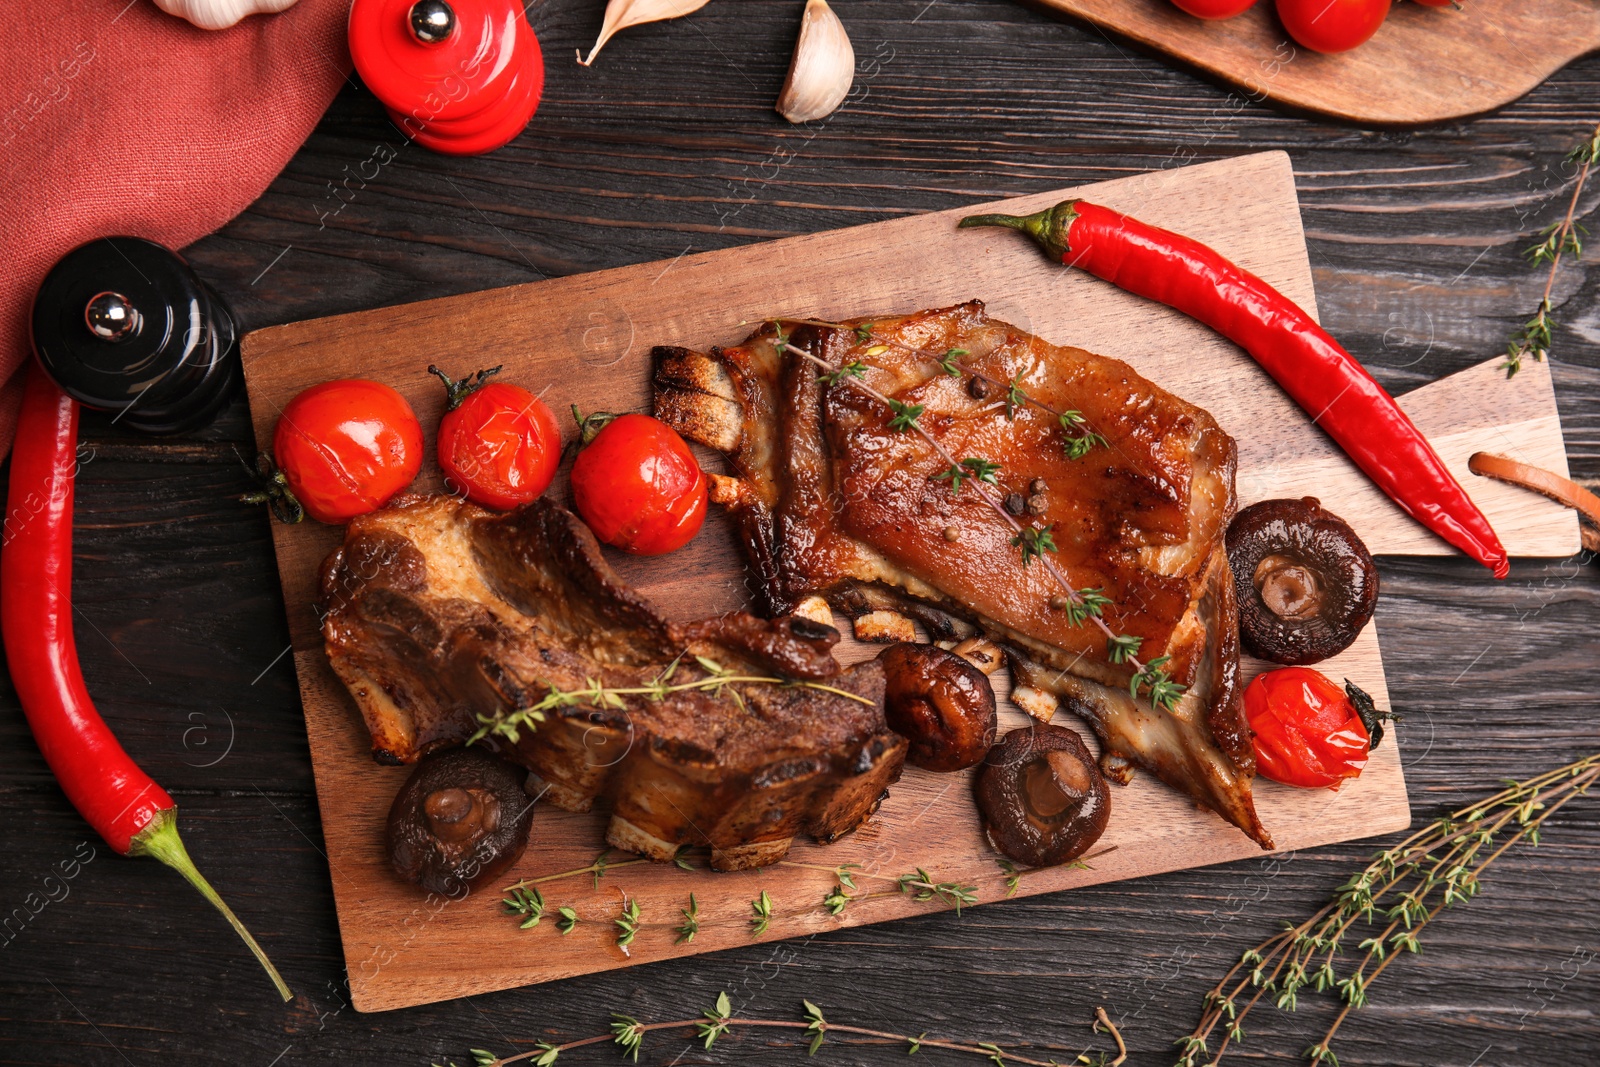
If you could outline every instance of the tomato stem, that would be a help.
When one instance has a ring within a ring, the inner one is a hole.
[[[454,411],[464,402],[466,398],[486,384],[489,379],[500,372],[502,366],[477,371],[475,375],[456,380],[452,379],[435,365],[430,364],[428,368],[429,373],[438,377],[447,389],[447,399],[446,412]]]
[[[151,856],[177,871],[209,901],[214,905],[238,934],[266,971],[285,1002],[292,1000],[293,995],[279,973],[251,934],[195,866],[188,854],[177,828],[175,808],[160,809],[147,825],[132,838],[128,854],[134,856]]]
[[[267,504],[277,521],[292,525],[301,522],[305,516],[304,509],[288,485],[286,477],[276,465],[270,452],[258,454],[254,468],[246,464],[246,470],[259,485],[259,489],[241,496],[241,502],[254,505]]]
[[[572,415],[578,426],[580,446],[586,446],[609,424],[619,417],[617,413],[607,412],[594,412],[586,416],[582,414],[577,405],[573,404],[571,408]]]

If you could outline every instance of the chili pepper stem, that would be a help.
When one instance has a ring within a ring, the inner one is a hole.
[[[265,970],[285,1002],[292,1001],[293,995],[284,980],[249,931],[194,865],[178,832],[175,809],[159,809],[151,820],[132,840],[128,854],[132,856],[151,856],[178,872],[218,910],[241,938]]]
[[[1077,201],[1069,200],[1027,216],[1017,216],[1002,214],[984,214],[965,217],[958,224],[958,228],[997,226],[1013,229],[1025,233],[1032,238],[1053,258],[1062,259],[1069,250],[1068,234],[1072,223],[1078,216],[1075,206]]]

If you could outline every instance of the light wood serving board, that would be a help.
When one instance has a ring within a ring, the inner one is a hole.
[[[442,391],[424,370],[431,360],[456,372],[504,363],[503,376],[541,390],[555,409],[649,410],[648,353],[653,344],[708,345],[738,341],[752,322],[773,316],[867,317],[986,298],[993,313],[1052,340],[1126,359],[1151,379],[1210,410],[1239,443],[1241,498],[1312,493],[1351,522],[1377,554],[1443,554],[1449,549],[1390,505],[1242,352],[1191,320],[1049,262],[1015,233],[955,230],[960,211],[917,216],[852,229],[260,330],[242,342],[257,443],[266,449],[281,406],[309,384],[341,376],[369,376],[400,388],[431,432],[441,412]],[[942,905],[893,894],[859,902],[834,918],[819,905],[836,880],[831,871],[789,866],[726,875],[643,863],[612,870],[596,889],[587,877],[542,884],[552,915],[528,931],[503,914],[492,887],[458,902],[427,898],[391,876],[382,849],[383,817],[407,770],[376,766],[355,708],[326,665],[313,606],[317,564],[340,539],[340,530],[310,523],[273,527],[354,1004],[360,1011],[389,1009],[751,942],[750,903],[764,888],[774,903],[770,940],[921,913]],[[1313,310],[1312,281],[1288,157],[1268,153],[967,209],[1032,211],[1080,194],[1205,240]],[[1489,363],[1410,393],[1403,404],[1435,441],[1517,555],[1567,556],[1579,549],[1576,519],[1540,497],[1468,475],[1466,455],[1486,446],[1565,473],[1565,457],[1547,367],[1536,363],[1506,383]],[[984,904],[1006,897],[1006,880],[982,840],[966,777],[909,770],[879,813],[864,829],[829,847],[797,843],[790,860],[830,868],[848,862],[888,877],[922,866],[939,879],[973,886]],[[1029,872],[1017,889],[1028,895],[1259,855],[1245,836],[1146,775],[1114,793],[1114,815],[1090,868]],[[1362,778],[1337,793],[1257,785],[1261,818],[1286,851],[1405,828],[1409,813],[1396,744],[1382,745]],[[744,604],[745,573],[728,525],[718,516],[686,550],[654,561],[615,557],[624,575],[678,618],[702,617]],[[604,819],[540,807],[528,851],[505,882],[583,867],[601,850]],[[1371,628],[1326,670],[1353,680],[1388,705],[1376,631]],[[640,904],[644,926],[627,955],[613,944],[624,895]],[[671,931],[693,891],[702,923],[693,944],[676,945]],[[571,905],[583,920],[567,937],[553,929],[556,906]],[[843,658],[864,659],[877,650],[845,638]],[[858,876],[863,892],[881,891],[892,884]],[[420,487],[440,484],[430,462]],[[1025,721],[1007,704],[1003,725]]]
[[[1251,100],[1271,99],[1283,105],[1365,125],[1413,125],[1439,122],[1484,113],[1518,99],[1566,64],[1600,48],[1600,5],[1593,0],[1465,0],[1460,8],[1433,9],[1417,3],[1397,3],[1375,36],[1359,48],[1337,55],[1320,55],[1294,44],[1279,23],[1272,0],[1260,0],[1240,17],[1210,22],[1187,15],[1167,0],[1024,0],[1031,5],[1083,21],[1175,59],[1231,85]]]

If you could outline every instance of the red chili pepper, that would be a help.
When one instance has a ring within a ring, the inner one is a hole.
[[[1358,362],[1300,308],[1274,288],[1201,243],[1082,200],[1069,200],[1031,216],[983,215],[962,219],[960,227],[996,225],[1017,229],[1031,236],[1049,255],[1136,294],[1170,306],[1207,325],[1245,349],[1386,494],[1411,516],[1502,578],[1510,570],[1505,550],[1488,522],[1407,415]]]
[[[150,855],[178,871],[224,915],[267,971],[286,1002],[293,996],[256,941],[194,866],[177,831],[175,801],[128,757],[94,706],[82,678],[73,634],[71,601],[72,534],[78,406],[36,365],[29,372],[15,437],[0,562],[0,621],[9,671],[35,739],[68,799],[115,851],[127,855]]]

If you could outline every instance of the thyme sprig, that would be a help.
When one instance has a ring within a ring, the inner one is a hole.
[[[903,1044],[912,1056],[924,1048],[939,1049],[980,1057],[999,1067],[1068,1067],[1064,1060],[1039,1059],[1012,1052],[993,1042],[935,1039],[923,1034],[911,1035],[831,1022],[817,1004],[802,998],[799,1019],[763,1019],[736,1017],[729,995],[720,991],[713,1005],[696,1017],[647,1024],[630,1015],[613,1013],[606,1033],[559,1043],[540,1041],[529,1051],[503,1057],[482,1049],[469,1049],[474,1067],[509,1067],[513,1064],[527,1064],[531,1067],[555,1067],[561,1055],[575,1049],[611,1043],[627,1058],[637,1063],[647,1033],[666,1030],[688,1031],[707,1051],[734,1028],[794,1030],[810,1056],[816,1055],[829,1035],[844,1035]],[[1082,1053],[1070,1063],[1103,1067],[1120,1067],[1126,1058],[1126,1047],[1119,1031],[1103,1008],[1097,1008],[1091,1027],[1094,1033],[1109,1033],[1119,1054],[1113,1059],[1101,1052],[1096,1060]],[[432,1067],[456,1067],[449,1061]]]
[[[1588,233],[1575,219],[1581,194],[1591,169],[1600,159],[1600,123],[1594,130],[1568,154],[1564,162],[1580,166],[1568,205],[1562,220],[1542,229],[1540,242],[1524,251],[1534,266],[1549,263],[1549,270],[1539,305],[1533,317],[1527,321],[1509,341],[1506,361],[1500,365],[1509,380],[1520,370],[1525,358],[1542,361],[1551,347],[1552,321],[1551,296],[1562,256],[1569,253],[1577,260],[1582,254],[1581,234]]]
[[[727,695],[742,706],[743,699],[734,685],[759,684],[806,688],[826,692],[872,706],[870,698],[819,682],[738,673],[704,656],[694,656],[694,660],[705,673],[704,677],[682,682],[672,682],[682,658],[675,660],[644,685],[608,686],[590,677],[583,688],[564,690],[548,682],[549,694],[530,706],[508,711],[499,709],[492,715],[477,714],[480,727],[468,740],[469,745],[491,735],[503,737],[514,744],[519,740],[521,729],[534,728],[546,718],[545,712],[556,708],[578,706],[621,709],[627,706],[624,697],[641,697],[658,702],[674,692],[705,691],[716,697]]]
[[[578,868],[529,879],[523,879],[505,888],[505,892],[514,894],[518,891],[542,884],[574,877],[592,876],[594,885],[597,889],[602,877],[609,871],[650,862],[642,857],[612,862],[609,858],[610,849],[602,851],[589,865]]]
[[[1021,549],[1024,566],[1037,557],[1065,594],[1069,605],[1076,605],[1078,610],[1068,617],[1091,621],[1107,639],[1107,654],[1113,663],[1125,663],[1133,667],[1129,688],[1136,700],[1142,692],[1155,707],[1169,712],[1174,708],[1185,690],[1184,686],[1172,680],[1165,668],[1165,658],[1145,663],[1137,657],[1137,638],[1115,634],[1102,618],[1103,609],[1110,602],[1102,596],[1095,599],[1086,598],[1071,582],[1053,558],[1057,548],[1048,528],[1024,527],[1005,508],[1003,502],[978,479],[974,479],[971,486],[985,504],[1012,530],[1012,545]],[[958,467],[962,462],[913,417],[902,428],[915,432],[947,465],[946,469]],[[860,378],[846,378],[842,384],[874,399],[899,416],[906,405],[887,396]],[[827,371],[829,364],[807,350],[786,342],[781,348]],[[912,405],[920,416],[922,406]]]
[[[1367,1004],[1369,988],[1382,972],[1406,953],[1420,952],[1420,934],[1444,909],[1469,901],[1480,891],[1480,874],[1519,841],[1538,845],[1542,823],[1573,798],[1584,795],[1600,778],[1600,752],[1521,782],[1508,781],[1504,790],[1443,817],[1391,848],[1376,854],[1368,866],[1341,885],[1332,900],[1305,921],[1287,928],[1246,952],[1205,996],[1202,1016],[1194,1031],[1180,1040],[1178,1067],[1218,1064],[1230,1045],[1243,1040],[1245,1016],[1266,996],[1281,1010],[1296,1010],[1300,991],[1331,992],[1342,1007],[1321,1039],[1304,1051],[1310,1064],[1338,1067],[1331,1043],[1349,1013]],[[1358,933],[1369,933],[1356,947],[1363,955],[1342,976],[1334,960]],[[1220,1030],[1221,1037],[1214,1055],[1208,1043]]]
[[[1096,446],[1107,447],[1107,440],[1101,434],[1085,431],[1086,421],[1081,412],[1057,409],[1033,397],[1021,388],[1022,374],[1008,381],[994,377],[961,360],[971,353],[965,348],[951,348],[941,352],[911,345],[897,339],[876,337],[873,332],[874,323],[863,323],[852,328],[839,323],[813,319],[771,321],[775,330],[774,345],[782,350],[789,347],[789,334],[783,330],[784,322],[836,329],[852,329],[859,343],[878,341],[866,354],[872,355],[893,348],[937,364],[944,374],[955,377],[965,374],[1004,390],[1008,419],[1014,418],[1016,410],[1031,405],[1056,418],[1067,433],[1066,452],[1070,459],[1081,458]],[[865,367],[858,359],[835,371],[822,375],[819,379],[836,385],[841,371],[849,368],[850,377],[864,377]]]

